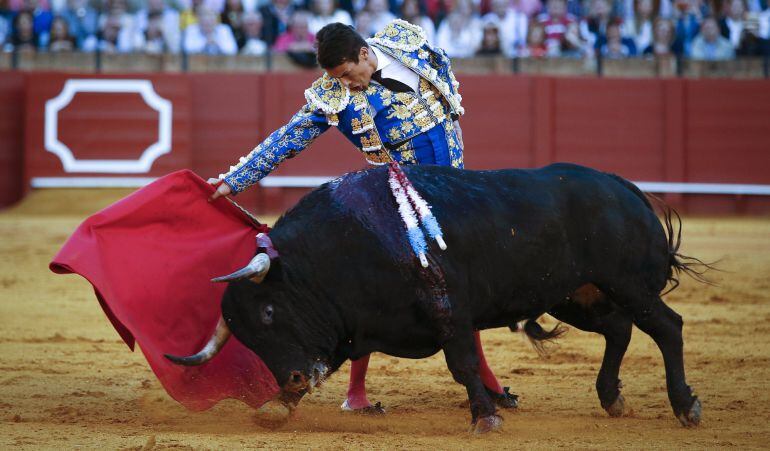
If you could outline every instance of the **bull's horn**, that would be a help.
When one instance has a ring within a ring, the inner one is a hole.
[[[251,260],[247,266],[228,275],[215,278],[210,281],[215,282],[227,282],[249,278],[256,283],[260,283],[264,278],[270,268],[270,257],[265,253],[260,253]]]
[[[231,332],[225,322],[224,318],[220,317],[216,329],[214,333],[202,350],[196,354],[191,356],[181,357],[168,354],[163,354],[166,358],[179,365],[194,366],[202,364],[208,361],[217,354],[229,339]]]

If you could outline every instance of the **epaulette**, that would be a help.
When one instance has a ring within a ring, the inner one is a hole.
[[[304,93],[309,106],[313,109],[322,111],[326,116],[335,115],[343,110],[348,106],[350,95],[350,90],[338,80],[325,74],[313,83],[310,88],[306,89]]]
[[[427,42],[427,38],[424,30],[420,27],[400,19],[397,19],[391,22],[367,41],[373,43],[386,47],[393,48],[409,52],[417,50]]]

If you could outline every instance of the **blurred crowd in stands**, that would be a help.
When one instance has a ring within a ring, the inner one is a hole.
[[[767,53],[770,30],[770,10],[765,0],[272,0],[0,0],[0,41],[3,51],[55,52],[68,51],[119,53],[163,53],[264,55],[268,50],[307,56],[305,63],[312,64],[314,34],[327,23],[340,22],[352,25],[366,38],[398,17],[421,26],[432,44],[445,49],[450,56],[502,55],[510,57],[590,57],[619,58],[671,55],[703,60],[723,60],[743,56],[758,56]]]

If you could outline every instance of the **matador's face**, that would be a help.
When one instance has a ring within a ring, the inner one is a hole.
[[[329,76],[339,79],[341,83],[347,87],[352,91],[360,91],[366,89],[370,83],[372,74],[376,71],[377,61],[372,51],[366,45],[360,49],[358,62],[346,61],[339,65],[326,71]]]

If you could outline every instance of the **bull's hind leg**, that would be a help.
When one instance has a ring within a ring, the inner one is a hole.
[[[455,381],[465,386],[469,397],[473,429],[474,433],[482,433],[497,430],[502,426],[502,417],[496,414],[495,408],[482,382],[478,372],[479,362],[474,343],[472,328],[466,330],[457,330],[451,339],[444,343],[443,349],[448,367]]]
[[[669,399],[675,415],[685,427],[698,426],[701,416],[701,404],[686,382],[683,358],[682,317],[665,304],[658,295],[649,295],[633,294],[619,300],[632,314],[634,324],[651,337],[659,348],[663,356],[666,373],[666,380]]]
[[[623,416],[625,404],[624,398],[620,392],[621,382],[618,376],[621,364],[631,338],[632,322],[629,316],[611,303],[603,299],[596,304],[588,306],[580,305],[572,302],[568,302],[555,306],[549,313],[559,320],[585,331],[593,332],[604,335],[606,344],[602,364],[596,380],[596,390],[602,407],[613,417]]]

